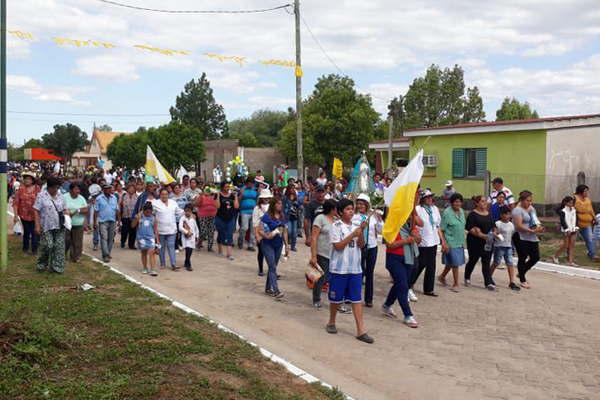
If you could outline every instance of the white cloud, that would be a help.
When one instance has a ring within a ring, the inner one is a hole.
[[[395,97],[405,94],[408,89],[408,86],[388,83],[376,83],[368,85],[365,89],[359,89],[359,92],[365,94],[371,94],[373,105],[376,111],[383,115],[387,115],[387,107],[390,101]]]
[[[76,105],[89,105],[90,101],[78,99],[77,95],[89,92],[91,88],[66,86],[51,86],[45,87],[36,82],[33,78],[23,75],[7,75],[7,89],[28,95],[34,99],[45,102],[59,102],[68,103]]]
[[[139,79],[139,76],[136,70],[136,66],[127,59],[123,59],[117,56],[109,55],[102,55],[84,58],[81,58],[76,61],[76,67],[73,71],[75,74],[116,81],[129,81]]]

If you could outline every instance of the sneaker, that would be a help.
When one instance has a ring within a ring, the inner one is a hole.
[[[272,297],[274,295],[274,291],[270,289],[266,289],[265,292],[265,294]]]
[[[338,312],[342,314],[352,314],[352,309],[344,305],[340,305],[338,308]]]
[[[313,304],[313,308],[318,309],[316,310],[320,310],[322,308],[322,304],[319,300],[318,302],[314,302]]]
[[[94,245],[93,247],[93,251],[97,251],[98,249],[98,245]]]
[[[471,286],[471,281],[468,279],[464,279],[464,286],[469,287]]]
[[[487,290],[492,291],[496,291],[496,286],[493,284],[489,284],[486,286]]]
[[[264,272],[258,272],[258,276],[261,277],[263,277],[265,275]]]
[[[414,317],[412,316],[407,316],[409,317],[405,317],[403,321],[405,325],[409,326],[411,328],[418,328],[418,323]]]
[[[103,261],[104,263],[108,263],[110,262],[110,258],[108,257],[103,257]]]
[[[392,307],[391,306],[389,307],[384,304],[383,306],[382,304],[382,313],[386,316],[392,318],[397,318],[397,316]]]
[[[280,299],[284,297],[284,293],[280,291],[276,292],[272,295],[277,299]]]
[[[408,297],[409,301],[415,302],[419,300],[412,289],[409,289],[408,293]]]
[[[142,270],[142,274],[148,274],[149,272],[150,271],[146,268],[143,268]]]
[[[152,276],[156,276],[159,274],[154,270],[150,270],[150,275]]]
[[[366,333],[356,337],[356,339],[365,343],[370,344],[374,343],[374,339],[371,337]]]
[[[521,289],[518,285],[513,282],[512,282],[509,284],[509,288],[514,291],[520,291]]]

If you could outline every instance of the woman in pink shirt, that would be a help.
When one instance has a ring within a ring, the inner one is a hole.
[[[197,220],[200,234],[199,239],[199,247],[202,248],[202,241],[207,239],[207,251],[212,252],[214,237],[215,226],[214,222],[217,211],[216,202],[216,194],[210,192],[212,191],[207,187],[201,195],[196,197]]]
[[[39,236],[34,232],[35,222],[35,218],[33,206],[37,195],[40,191],[40,187],[34,184],[34,175],[25,171],[22,175],[23,183],[16,192],[13,200],[14,222],[16,223],[20,220],[23,227],[23,244],[22,248],[24,252],[28,252],[31,244],[31,252],[36,255],[39,241]]]

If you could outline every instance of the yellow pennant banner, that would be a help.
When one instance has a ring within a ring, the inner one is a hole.
[[[246,57],[242,56],[231,56],[223,55],[212,53],[205,53],[204,55],[210,58],[215,59],[216,59],[221,62],[230,61],[232,61],[237,63],[241,66],[242,66],[247,62]]]
[[[113,48],[118,47],[111,43],[101,41],[91,40],[82,40],[66,38],[58,37],[54,37],[53,40],[57,45],[63,46],[68,45],[78,47],[101,47],[109,49],[109,48]]]
[[[34,37],[32,33],[20,31],[18,30],[8,30],[7,32],[11,35],[23,40],[34,40]]]
[[[271,59],[267,60],[260,60],[259,62],[264,65],[273,65],[285,67],[289,67],[293,68],[296,67],[296,63],[294,61],[275,59]]]
[[[133,47],[137,48],[141,50],[146,50],[151,52],[155,52],[161,54],[170,56],[177,55],[189,55],[190,53],[191,52],[187,51],[168,49],[164,49],[151,46],[143,45],[134,45]]]

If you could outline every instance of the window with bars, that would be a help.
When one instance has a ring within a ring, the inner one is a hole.
[[[452,154],[452,172],[453,178],[484,178],[487,167],[487,148],[454,148]]]

